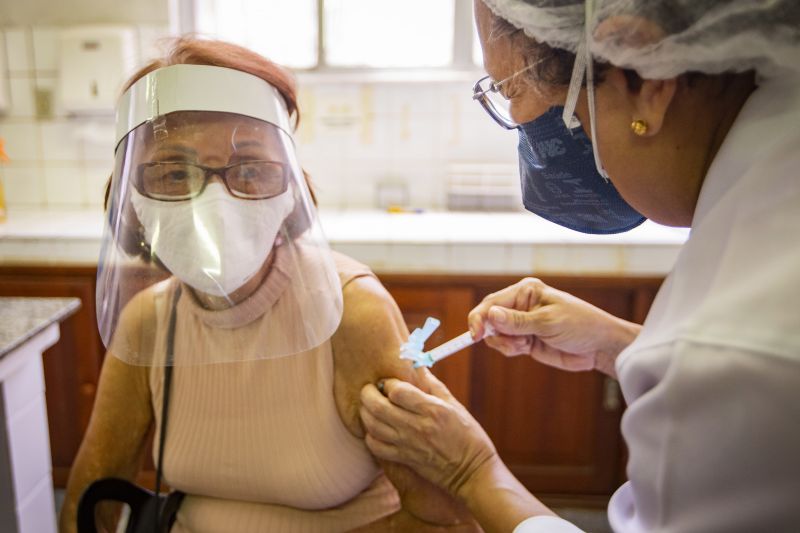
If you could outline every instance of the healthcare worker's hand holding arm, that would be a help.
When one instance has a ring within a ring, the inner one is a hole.
[[[383,381],[383,395],[373,383],[362,388],[361,417],[367,431],[366,443],[374,454],[383,459],[407,465],[423,477],[443,488],[466,504],[486,532],[510,532],[521,522],[530,516],[554,514],[526,490],[501,461],[490,439],[475,419],[428,370],[421,373],[421,386],[431,391],[429,395],[409,383],[394,378]]]
[[[497,333],[484,339],[487,344],[508,356],[527,354],[547,365],[570,371],[580,371],[596,369],[616,378],[614,363],[618,354],[634,340],[642,326],[618,318],[576,297],[553,288],[534,278],[525,278],[519,282],[498,292],[488,295],[469,315],[469,326],[474,338],[483,338],[488,323]]]

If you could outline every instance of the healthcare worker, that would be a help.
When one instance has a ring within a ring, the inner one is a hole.
[[[691,234],[656,299],[643,327],[624,321],[531,278],[489,296],[468,316],[473,337],[483,337],[489,324],[499,333],[485,341],[506,355],[526,354],[541,362],[570,371],[598,370],[619,379],[628,407],[621,426],[629,450],[628,481],[613,494],[607,515],[615,532],[798,531],[800,517],[800,5],[794,0],[755,1],[681,0],[475,0],[476,17],[488,78],[475,85],[474,96],[501,126],[518,129],[523,202],[529,210],[560,225],[588,233],[624,232],[647,218],[671,226],[691,226]],[[430,394],[393,378],[362,389],[362,419],[368,432],[367,444],[377,456],[406,464],[463,500],[487,531],[564,532],[577,530],[538,501],[512,475],[475,419],[429,374]]]

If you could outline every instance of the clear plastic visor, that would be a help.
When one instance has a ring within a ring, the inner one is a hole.
[[[307,351],[327,341],[338,327],[343,307],[340,283],[303,174],[298,165],[291,140],[283,130],[267,122],[238,114],[206,111],[176,111],[144,123],[124,137],[117,148],[98,272],[97,308],[99,332],[110,353],[132,365],[195,364],[250,360],[285,356]]]

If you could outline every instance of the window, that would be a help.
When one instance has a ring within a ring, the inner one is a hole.
[[[178,0],[191,3],[191,21],[183,26],[201,34],[234,42],[248,47],[284,65],[300,69],[407,68],[470,68],[480,64],[475,62],[472,0],[266,0]]]
[[[325,57],[328,65],[350,67],[438,67],[449,66],[453,60],[453,36],[454,0],[408,0],[390,2],[377,0],[325,0],[324,5]]]
[[[281,64],[295,68],[312,68],[318,64],[318,47],[317,0],[194,0],[194,29],[201,34],[211,36],[245,46],[258,52]]]
[[[483,55],[476,26],[473,23],[472,28],[472,59],[474,64],[483,67]]]

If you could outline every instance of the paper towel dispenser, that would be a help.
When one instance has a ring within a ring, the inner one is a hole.
[[[59,36],[58,61],[59,76],[58,91],[60,107],[65,113],[73,115],[99,115],[112,114],[123,83],[132,73],[137,62],[136,37],[132,27],[104,25],[72,27],[62,30]]]

